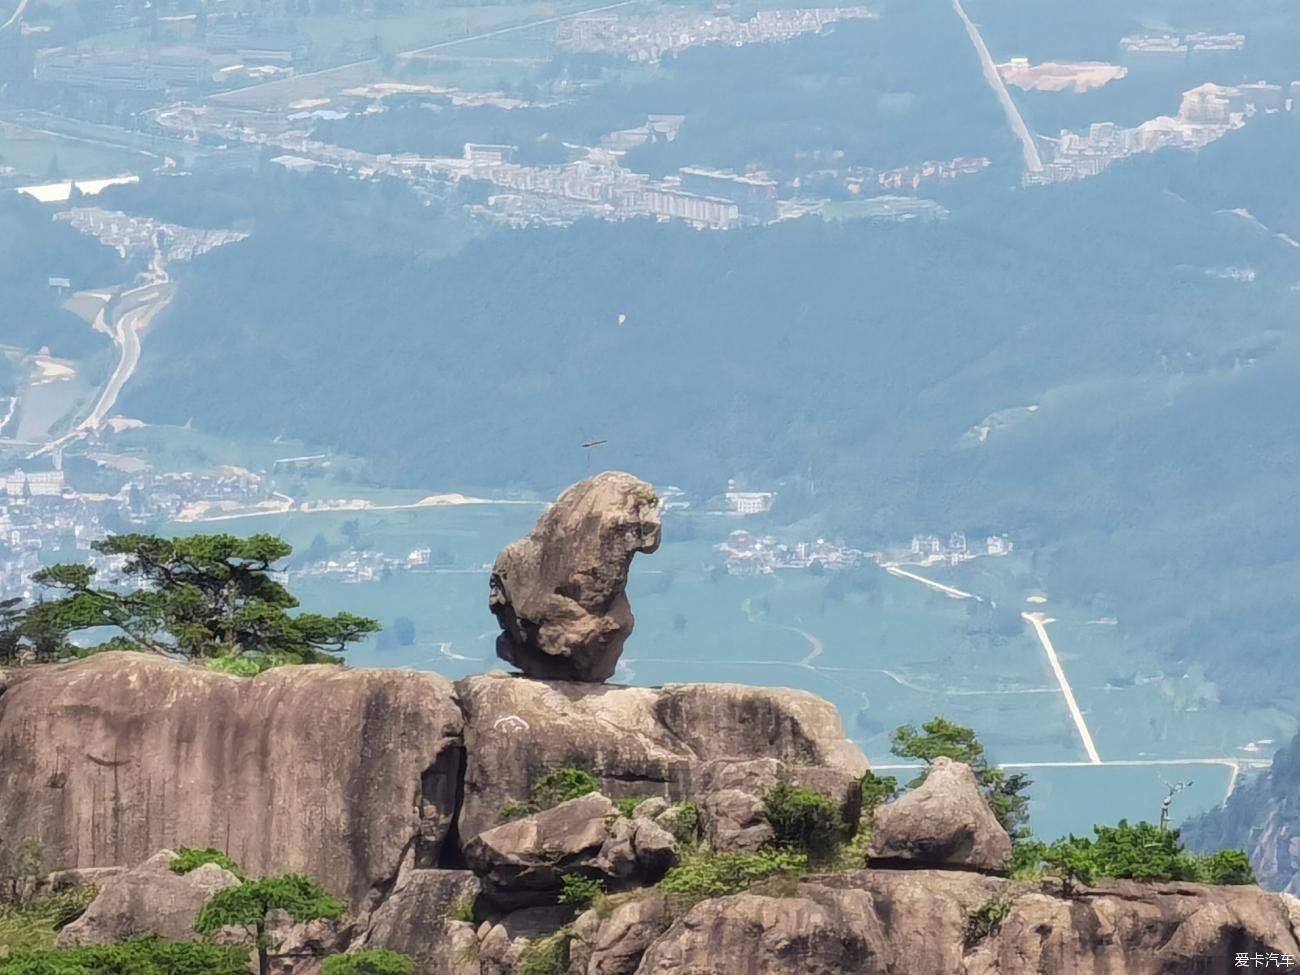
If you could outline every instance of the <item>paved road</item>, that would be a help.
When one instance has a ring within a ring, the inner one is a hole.
[[[1198,765],[1207,765],[1227,767],[1231,773],[1224,797],[1224,802],[1233,794],[1243,769],[1263,768],[1272,765],[1271,760],[1242,758],[1193,758],[1189,759],[1155,759],[1105,760],[1098,762],[1055,762],[995,763],[999,768],[1008,769],[1129,767],[1152,767]],[[900,764],[872,764],[873,771],[886,771],[919,770],[925,766],[913,763]]]
[[[2,32],[18,23],[28,5],[28,0],[18,0],[17,6],[14,12],[11,16],[4,24],[0,25],[0,32]]]
[[[1084,748],[1092,764],[1100,764],[1101,761],[1091,735],[1046,629],[1047,619],[1044,614],[1022,612],[1021,616],[1032,625],[1050,663],[1077,729]]]
[[[45,444],[27,457],[31,459],[48,453],[95,430],[101,425],[115,405],[122,390],[138,366],[141,351],[140,334],[172,298],[173,292],[160,266],[155,263],[155,271],[164,278],[156,283],[122,293],[113,326],[114,341],[120,349],[119,361],[90,414],[65,435]]]
[[[953,7],[963,22],[980,58],[984,75],[1000,101],[1011,127],[1022,144],[1025,166],[1031,172],[1043,172],[1044,166],[1034,138],[1010,94],[978,29],[968,16],[960,0],[953,0]]]

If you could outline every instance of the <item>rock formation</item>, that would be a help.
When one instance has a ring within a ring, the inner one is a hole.
[[[503,631],[497,639],[497,654],[533,678],[602,682],[612,675],[635,622],[625,592],[630,562],[637,552],[654,553],[662,538],[657,498],[651,486],[626,473],[605,472],[571,487],[550,507],[527,537],[506,547],[497,558],[491,575],[489,605]]]
[[[1226,848],[1245,849],[1262,886],[1300,896],[1300,734],[1275,754],[1271,767],[1259,777],[1243,781],[1223,804],[1184,825],[1181,836],[1188,848],[1200,854]]]
[[[61,866],[94,871],[62,874],[59,882],[96,878],[103,890],[84,919],[63,932],[65,943],[101,940],[134,931],[185,937],[198,905],[194,885],[225,875],[213,866],[180,878],[166,869],[170,855],[132,852],[161,834],[188,845],[226,846],[250,873],[309,872],[352,900],[357,912],[348,923],[291,926],[285,941],[310,956],[343,949],[391,948],[417,957],[416,975],[523,975],[536,946],[562,927],[570,941],[568,975],[839,975],[1173,975],[1184,972],[1231,973],[1238,953],[1300,957],[1296,934],[1300,903],[1253,888],[1101,882],[1067,899],[1056,882],[1017,883],[985,873],[1005,867],[1005,846],[964,767],[937,761],[924,787],[878,811],[873,867],[760,885],[748,892],[687,905],[650,886],[676,856],[668,829],[676,800],[693,799],[709,836],[764,827],[760,796],[780,776],[838,796],[846,810],[866,759],[846,740],[833,707],[804,692],[684,684],[653,690],[482,676],[451,686],[430,675],[293,667],[252,679],[235,679],[135,654],[107,654],[71,665],[12,672],[0,700],[0,814],[5,835],[39,835]],[[500,802],[526,798],[538,771],[565,765],[591,768],[606,795],[592,794],[503,826],[495,819]],[[614,893],[602,907],[578,915],[556,901],[562,873],[600,877]],[[968,919],[993,905],[1006,912],[1000,924],[972,935]],[[624,817],[605,796],[649,796]],[[115,877],[101,870],[108,866],[136,867]]]
[[[674,838],[648,818],[634,819],[620,816],[612,802],[601,793],[593,793],[482,832],[467,843],[464,858],[483,881],[489,898],[499,906],[511,908],[557,903],[564,876],[572,874],[601,878],[607,889],[655,884],[677,861]]]
[[[139,653],[105,653],[68,665],[34,667],[11,672],[0,703],[0,836],[38,838],[52,863],[69,868],[137,865],[160,849],[211,846],[225,850],[251,874],[305,872],[358,907],[387,890],[406,855],[434,866],[451,831],[460,773],[462,719],[449,682],[435,674],[317,666],[276,668],[253,679],[233,677]]]
[[[870,861],[894,865],[910,865],[1004,873],[1010,864],[1012,850],[1009,836],[996,819],[982,796],[970,767],[940,756],[931,766],[923,784],[894,802],[883,805],[876,810],[874,830],[868,856]]]
[[[105,880],[85,913],[59,933],[58,942],[61,946],[101,945],[135,937],[154,936],[171,940],[191,940],[195,938],[194,924],[198,914],[213,893],[240,883],[237,877],[216,864],[206,864],[184,875],[176,874],[169,868],[175,853],[166,849],[152,856],[139,866]]]
[[[807,692],[731,685],[670,685],[655,689],[524,680],[499,674],[464,679],[455,686],[465,717],[466,768],[459,831],[465,840],[496,825],[503,803],[527,799],[532,783],[548,769],[571,765],[591,771],[603,792],[613,799],[656,796],[700,803],[710,791],[744,785],[749,791],[763,791],[779,772],[832,793],[848,806],[858,797],[858,780],[868,767],[861,750],[846,738],[835,707]]]

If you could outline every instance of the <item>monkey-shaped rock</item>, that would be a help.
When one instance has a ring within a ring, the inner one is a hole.
[[[630,564],[635,553],[657,551],[661,538],[659,503],[653,487],[629,474],[607,471],[571,487],[545,513],[528,536],[506,547],[496,559],[490,583],[489,606],[504,631],[497,638],[497,654],[533,678],[602,682],[614,674],[624,643],[633,630],[634,618],[625,591]]]

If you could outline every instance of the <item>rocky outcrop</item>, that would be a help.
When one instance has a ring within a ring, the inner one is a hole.
[[[646,950],[670,925],[673,918],[671,905],[661,892],[653,890],[633,895],[618,904],[603,918],[597,911],[589,911],[580,916],[573,925],[574,936],[570,946],[570,975],[634,975]]]
[[[896,801],[881,806],[876,810],[874,828],[868,858],[872,863],[965,869],[989,872],[1005,872],[1011,863],[1010,837],[997,821],[980,793],[972,771],[968,766],[940,757],[931,766],[922,785]]]
[[[614,673],[625,641],[633,630],[634,619],[625,591],[631,559],[637,552],[654,553],[660,544],[661,528],[658,500],[651,486],[627,473],[605,472],[571,487],[548,509],[528,536],[504,548],[495,562],[490,582],[489,606],[503,630],[497,641],[497,654],[533,678],[602,682]]]
[[[135,868],[105,879],[98,893],[82,916],[61,930],[57,943],[64,947],[109,944],[132,937],[151,936],[180,941],[195,939],[194,926],[198,914],[213,893],[240,883],[233,874],[214,864],[206,864],[184,875],[173,872],[169,866],[175,855],[173,851],[163,850]]]
[[[467,843],[464,852],[469,865],[483,880],[487,896],[499,906],[511,908],[556,902],[565,875],[573,873],[602,878],[607,888],[653,885],[676,863],[675,840],[651,820],[621,817],[613,803],[601,793],[593,793],[482,832]]]
[[[1242,849],[1246,851],[1261,885],[1269,889],[1300,895],[1300,739],[1299,735],[1275,754],[1271,767],[1257,778],[1244,780],[1232,793],[1223,805],[1185,824],[1182,829],[1182,840],[1191,851],[1206,854],[1222,849]]]
[[[532,784],[547,770],[570,765],[592,771],[604,793],[613,798],[661,796],[672,801],[700,801],[711,788],[724,787],[727,766],[760,758],[767,769],[794,777],[796,781],[837,778],[848,802],[868,764],[860,749],[845,737],[838,713],[831,704],[807,692],[731,685],[670,685],[655,689],[534,681],[495,674],[464,679],[455,685],[465,714],[466,774],[459,835],[467,839],[498,824],[498,812],[505,802],[527,799]]]
[[[0,836],[37,837],[51,862],[66,868],[136,865],[159,849],[183,846],[224,848],[251,875],[296,871],[313,876],[333,893],[361,906],[390,885],[405,856],[434,866],[452,829],[461,761],[461,717],[450,683],[436,674],[318,666],[277,668],[255,678],[237,678],[139,653],[105,653],[71,664],[12,671],[0,704]]]
[[[963,872],[920,870],[866,870],[804,882],[786,896],[747,894],[701,902],[650,944],[635,975],[675,975],[741,972],[754,975],[829,975],[848,972],[876,975],[1180,975],[1185,972],[1231,974],[1237,953],[1300,957],[1300,949],[1285,906],[1279,898],[1252,888],[1211,888],[1194,885],[1109,883],[1069,900],[1029,885]],[[992,903],[1006,903],[1009,913],[988,936],[970,938],[965,919]]]
[[[466,870],[417,869],[404,872],[387,898],[369,917],[363,944],[367,948],[387,949],[423,959],[431,953],[442,951],[451,931],[448,925],[453,922],[467,922],[472,919],[473,905],[481,889],[477,876]]]
[[[636,971],[637,975],[685,975],[689,973],[735,972],[756,975],[837,975],[844,973],[884,973],[891,958],[890,945],[869,894],[855,890],[839,891],[805,884],[793,897],[779,897],[745,894],[705,901],[692,909],[649,947]]]

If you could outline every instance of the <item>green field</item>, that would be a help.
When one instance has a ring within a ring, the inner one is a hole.
[[[976,622],[974,605],[871,568],[856,589],[799,570],[762,577],[720,577],[707,569],[719,560],[712,548],[737,522],[718,516],[693,541],[667,541],[656,555],[635,561],[629,589],[638,624],[614,680],[643,686],[694,680],[805,688],[835,703],[849,733],[878,765],[892,763],[887,736],[895,726],[941,714],[977,729],[996,762],[1081,762],[1086,756],[1044,653],[1030,627],[996,636]],[[397,615],[413,619],[417,637],[413,646],[380,651],[373,640],[350,654],[352,664],[436,670],[452,678],[503,667],[493,653],[497,628],[487,608],[487,569],[501,547],[528,531],[539,511],[535,507],[490,505],[389,512],[302,514],[178,526],[181,531],[275,532],[304,547],[319,533],[339,545],[341,524],[358,517],[366,546],[400,557],[419,544],[431,547],[447,563],[442,569],[398,573],[380,584],[298,577],[290,583],[309,609],[366,613],[389,625]],[[1060,620],[1049,627],[1103,760],[1246,757],[1240,747],[1255,739],[1285,740],[1295,730],[1295,720],[1274,712],[1239,713],[1219,707],[1205,682],[1162,671],[1150,652],[1126,639],[1122,623],[1097,625],[1053,601],[1041,607]],[[1041,835],[1088,831],[1093,822],[1156,817],[1166,781],[1195,781],[1178,799],[1179,818],[1221,801],[1231,772],[1224,766],[1031,768],[1034,825]],[[1019,607],[1036,590],[1029,559],[981,559],[955,569],[921,570],[923,574]]]
[[[157,164],[157,160],[136,153],[69,140],[50,135],[33,133],[19,137],[0,137],[0,165],[13,167],[36,182],[52,179],[97,178],[150,169]],[[51,176],[52,167],[56,164],[57,176]]]

